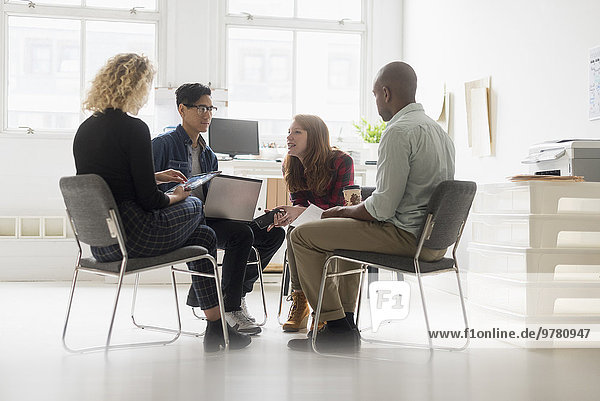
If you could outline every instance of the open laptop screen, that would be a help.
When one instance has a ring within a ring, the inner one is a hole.
[[[206,199],[204,211],[207,218],[220,218],[224,219],[249,222],[253,220],[255,210],[262,184],[262,180],[250,178],[225,175],[221,174],[213,178],[211,181]]]

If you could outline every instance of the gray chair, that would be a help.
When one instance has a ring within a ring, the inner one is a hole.
[[[79,250],[75,267],[62,336],[63,347],[70,352],[80,352],[132,347],[170,344],[179,338],[181,334],[202,335],[198,333],[190,333],[181,331],[181,320],[178,303],[175,273],[181,273],[212,278],[216,281],[219,304],[222,316],[224,316],[223,299],[216,262],[203,246],[186,246],[169,253],[153,257],[130,258],[125,247],[125,234],[114,198],[106,182],[99,175],[89,174],[60,178],[60,187]],[[79,272],[84,272],[117,278],[117,288],[108,332],[105,345],[75,349],[68,346],[66,338],[73,297]],[[140,273],[170,266],[172,286],[174,291],[176,315],[178,325],[176,329],[142,325],[137,323],[134,317],[136,296]],[[132,274],[136,275],[131,314],[132,320],[137,327],[175,333],[174,337],[165,341],[160,341],[111,345],[111,339],[115,317],[124,277]],[[82,258],[82,243],[92,246],[103,247],[118,244],[123,256],[122,260],[114,262],[100,262],[93,258]],[[214,265],[214,273],[204,273],[176,268],[175,264],[190,262],[201,259],[207,259]],[[229,344],[225,319],[222,319],[226,350]]]
[[[352,274],[361,274],[357,306],[357,326],[359,321],[360,301],[361,303],[363,276],[369,266],[394,272],[399,272],[417,276],[426,326],[429,349],[463,350],[470,344],[468,338],[462,347],[434,347],[429,335],[430,327],[422,281],[422,276],[450,271],[455,271],[465,328],[468,329],[468,324],[463,294],[460,281],[458,264],[456,258],[456,251],[476,190],[476,183],[468,181],[445,181],[440,183],[433,193],[428,204],[425,221],[417,238],[417,249],[414,257],[405,257],[389,254],[338,249],[329,257],[324,265],[315,319],[318,321],[321,311],[323,296],[326,280],[333,277]],[[419,257],[423,247],[440,250],[447,248],[454,244],[451,258],[444,258],[435,262],[420,261]],[[360,264],[360,268],[343,272],[331,271],[330,265],[338,260],[345,260]],[[383,341],[369,340],[370,342],[416,346],[424,345]],[[312,340],[313,349],[317,352],[316,343],[317,335],[313,335]]]
[[[277,319],[279,324],[282,325],[286,322],[281,322],[281,316],[284,297],[288,297],[291,282],[291,278],[290,274],[288,261],[287,256],[287,249],[284,255],[284,259],[281,282],[279,302],[278,312]],[[361,187],[361,199],[364,200],[371,196],[375,189],[375,187],[368,187],[364,186],[366,187]],[[376,270],[371,268],[370,268],[370,272]]]

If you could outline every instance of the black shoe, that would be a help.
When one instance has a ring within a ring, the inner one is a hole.
[[[357,329],[357,327],[354,318],[354,313],[352,312],[345,312],[346,319],[352,329]]]
[[[354,329],[334,332],[326,325],[318,333],[316,343],[316,347],[319,352],[332,353],[346,353],[356,351],[360,348],[360,335],[357,330]],[[289,341],[287,345],[291,349],[299,351],[312,351],[312,335],[310,338],[302,339],[293,339]]]
[[[215,352],[219,351],[221,347],[225,348],[225,341],[223,335],[222,324],[221,319],[214,321],[208,321],[204,339],[204,348],[205,352]],[[229,349],[241,349],[249,345],[251,342],[250,336],[238,332],[233,328],[227,324],[227,327],[229,339]]]

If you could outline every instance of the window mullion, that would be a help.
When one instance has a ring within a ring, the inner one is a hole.
[[[361,22],[346,21],[342,26],[338,21],[295,18],[263,17],[256,16],[250,21],[245,16],[230,15],[226,15],[224,19],[225,24],[231,26],[264,28],[267,29],[295,29],[321,31],[342,32],[350,32],[361,33],[365,31],[365,23]]]
[[[2,31],[0,37],[0,52],[2,59],[0,66],[0,79],[2,79],[2,83],[0,93],[0,99],[2,99],[2,104],[4,105],[0,111],[0,132],[6,131],[8,118],[7,114],[8,110],[8,92],[6,83],[7,81],[8,59],[5,55],[7,54],[8,28],[8,24],[7,15],[2,11],[0,28]],[[3,10],[3,5],[0,5],[0,10]]]
[[[297,64],[298,56],[297,51],[298,53],[297,42],[297,31],[295,30],[293,31],[292,54],[292,115],[297,115],[297,101],[296,97],[297,93]]]
[[[90,8],[71,6],[52,6],[38,5],[34,8],[28,8],[27,5],[13,4],[4,4],[4,8],[3,12],[6,14],[15,15],[15,14],[32,17],[46,17],[75,19],[80,18],[91,18],[101,20],[109,20],[138,21],[142,22],[149,21],[158,21],[160,17],[157,11],[146,12],[140,11],[133,17],[128,10],[105,9],[99,8]]]
[[[86,40],[87,40],[87,19],[81,19],[80,30],[80,88],[80,104],[83,102],[85,94],[85,86],[86,66],[87,62],[86,58],[87,46]],[[80,121],[83,121],[85,117],[85,114],[82,108],[80,108]]]

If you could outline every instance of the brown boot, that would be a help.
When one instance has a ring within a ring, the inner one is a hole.
[[[325,323],[324,322],[320,322],[318,326],[318,331],[320,331],[325,325]],[[311,322],[310,330],[311,332],[314,328],[314,321]]]
[[[296,332],[302,329],[306,328],[307,322],[310,312],[310,310],[304,293],[300,291],[295,291],[290,294],[292,302],[287,321],[283,325],[283,331],[288,332]]]
[[[307,334],[307,337],[312,337],[312,335],[314,328],[314,320],[315,314],[316,313],[312,312],[311,317],[312,318],[310,328]],[[317,331],[321,331],[325,325],[325,322],[319,322]]]

